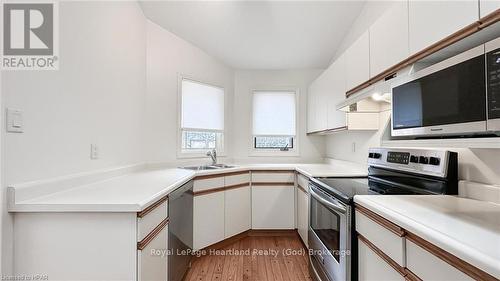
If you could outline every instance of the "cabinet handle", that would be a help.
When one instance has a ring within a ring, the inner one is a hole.
[[[142,251],[161,231],[165,228],[169,221],[169,218],[166,218],[157,226],[147,235],[141,241],[137,242],[137,249]]]

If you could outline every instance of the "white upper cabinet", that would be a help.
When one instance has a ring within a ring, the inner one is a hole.
[[[413,54],[433,44],[466,26],[473,23],[479,19],[479,6],[477,0],[451,1],[431,1],[409,0],[409,37],[410,53]]]
[[[308,91],[308,121],[307,132],[315,132],[325,130],[327,127],[327,100],[331,86],[329,84],[327,80],[329,69],[327,69],[314,81],[311,84]]]
[[[500,1],[496,0],[479,0],[480,7],[480,17],[484,17],[498,9],[500,9]]]
[[[330,69],[327,69],[320,78],[322,78],[319,81],[320,83],[317,95],[317,99],[316,101],[317,105],[315,109],[316,111],[316,126],[318,131],[327,130],[327,113],[328,109],[327,100],[330,94],[331,86],[329,81]]]
[[[373,77],[378,74],[408,57],[409,53],[408,36],[408,1],[397,1],[370,27],[369,32],[370,41],[369,45],[370,53],[370,76]]]
[[[310,133],[314,132],[314,123],[315,119],[314,108],[316,105],[314,102],[314,83],[316,80],[311,83],[311,84],[307,90],[307,132]]]
[[[345,112],[340,111],[336,108],[338,104],[342,102],[345,98],[346,87],[345,62],[345,56],[341,54],[330,67],[331,71],[331,85],[329,85],[331,89],[330,95],[328,96],[327,105],[328,106],[327,113],[327,125],[328,129],[334,129],[342,127],[346,125],[346,116]]]
[[[317,108],[316,102],[318,91],[316,90],[317,86],[317,78],[316,80],[312,82],[308,89],[307,98],[307,132],[310,133],[317,131],[318,131],[318,127],[316,123],[316,106]]]
[[[369,37],[369,31],[367,30],[347,49],[345,53],[346,65],[346,85],[348,90],[353,88],[370,79],[370,64]]]

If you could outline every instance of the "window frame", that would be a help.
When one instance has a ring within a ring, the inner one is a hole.
[[[206,158],[206,152],[212,149],[199,149],[187,150],[182,147],[183,143],[183,131],[200,132],[212,132],[216,133],[216,149],[219,157],[226,157],[226,143],[225,139],[226,131],[226,119],[227,105],[226,88],[217,84],[218,83],[206,82],[201,79],[197,79],[190,76],[180,74],[178,75],[177,98],[177,145],[176,143],[177,158]],[[188,80],[192,82],[222,89],[224,93],[224,130],[214,130],[194,128],[182,128],[182,83],[184,80]]]
[[[250,110],[250,141],[249,156],[261,157],[276,156],[281,156],[285,157],[294,156],[300,156],[300,144],[299,131],[300,109],[299,105],[300,97],[300,88],[292,86],[288,87],[271,87],[255,88],[250,91],[251,96],[250,105],[251,103]],[[269,135],[253,135],[253,115],[254,111],[253,104],[253,100],[255,92],[295,92],[295,136]],[[268,137],[272,136],[277,137],[292,137],[293,148],[288,149],[287,151],[283,151],[278,148],[256,148],[255,145],[256,137],[259,136],[264,137]]]

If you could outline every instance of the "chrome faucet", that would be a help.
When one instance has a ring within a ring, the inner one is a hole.
[[[217,163],[217,153],[216,149],[214,149],[212,150],[207,152],[206,155],[207,156],[211,157],[212,161],[212,165],[216,165]]]

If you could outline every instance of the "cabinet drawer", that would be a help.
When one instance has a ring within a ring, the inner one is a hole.
[[[151,251],[154,250],[159,250],[168,249],[168,225],[167,225],[145,246],[143,250],[137,250],[138,254],[137,269],[138,281],[163,280],[167,280],[168,272],[167,273],[168,255],[161,256],[153,255]]]
[[[392,230],[387,227],[382,225],[378,222],[374,221],[372,216],[366,211],[357,206],[355,211],[356,231],[363,236],[398,264],[403,267],[405,266],[405,238],[401,236],[405,233],[402,229],[400,234],[395,233],[397,230]]]
[[[141,241],[147,235],[166,218],[168,217],[168,202],[167,198],[164,198],[147,208],[143,211],[138,213],[137,218],[137,222],[138,234],[137,241]]]
[[[406,240],[407,268],[422,280],[438,280],[442,281],[447,280],[453,281],[464,280],[474,280],[474,279],[437,257],[427,251],[416,244],[409,240]]]
[[[358,239],[358,259],[359,267],[358,272],[360,281],[367,281],[371,280],[375,281],[384,280],[395,280],[402,281],[406,279],[396,270],[367,245],[364,241]]]
[[[297,183],[303,190],[308,191],[308,185],[309,179],[306,177],[300,174],[298,174],[297,177]]]
[[[250,181],[250,173],[248,172],[244,172],[246,173],[236,174],[230,175],[225,177],[225,186],[232,186],[242,184],[251,182]]]
[[[267,172],[254,171],[253,173],[252,171],[252,183],[294,183],[295,181],[294,175],[295,176],[294,172],[289,171],[285,171]]]
[[[199,179],[195,179],[194,183],[193,184],[193,191],[196,192],[225,187],[224,186],[224,176],[222,175],[223,176],[212,177]]]

